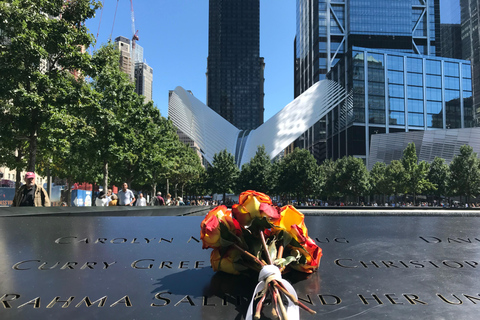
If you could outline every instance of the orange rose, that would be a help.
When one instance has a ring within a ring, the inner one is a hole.
[[[211,210],[204,219],[201,223],[201,239],[203,244],[202,247],[203,249],[210,248],[217,248],[221,246],[221,240],[220,223],[224,224],[229,230],[237,236],[241,234],[241,228],[239,223],[233,218],[230,210],[228,210],[226,206],[222,205]]]
[[[248,190],[240,194],[239,199],[239,204],[234,204],[232,207],[232,211],[236,219],[244,226],[250,225],[252,220],[255,218],[267,217],[268,220],[274,220],[280,218],[277,207],[272,206],[272,202],[270,198],[263,193],[257,192],[252,190]]]
[[[239,260],[241,255],[241,252],[233,247],[230,247],[222,257],[219,249],[214,249],[211,254],[210,260],[213,271],[221,271],[232,274],[237,275],[241,273],[235,269],[235,262]]]
[[[315,245],[309,247],[306,251],[302,250],[300,250],[306,259],[306,263],[304,264],[295,264],[293,263],[289,265],[292,268],[298,271],[300,271],[306,273],[312,273],[316,271],[318,269],[320,262],[322,254],[322,249],[317,246],[314,244]]]
[[[308,232],[306,226],[304,222],[304,215],[300,212],[294,207],[290,205],[281,208],[281,213],[280,211],[281,216],[280,220],[273,221],[274,225],[275,225],[285,230],[291,234],[298,242],[302,244],[308,236]]]
[[[308,235],[308,231],[304,222],[304,215],[292,206],[286,206],[281,209],[281,220],[274,222],[275,225],[289,233],[303,248],[298,248],[306,260],[306,264],[291,264],[290,266],[295,269],[307,273],[312,273],[317,270],[319,265],[322,254],[322,249],[318,247],[312,239]]]

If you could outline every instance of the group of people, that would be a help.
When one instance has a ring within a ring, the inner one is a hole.
[[[165,200],[163,197],[161,192],[157,192],[156,196],[153,197],[150,203],[151,206],[164,206],[162,205],[169,206],[174,206],[185,205],[184,201],[183,201],[182,197],[172,198],[171,194],[168,193]]]
[[[147,206],[147,203],[147,201],[142,192],[138,192],[138,198],[136,198],[134,192],[128,188],[128,184],[123,182],[122,188],[117,194],[113,194],[112,189],[108,189],[106,194],[102,190],[99,195],[95,201],[95,206]],[[157,195],[152,198],[148,205],[153,206],[164,206],[162,205],[170,206],[185,205],[181,196],[175,199],[169,194],[166,195],[166,199],[163,198],[161,192],[157,192]]]
[[[95,201],[95,206],[146,206],[147,204],[142,192],[138,192],[138,198],[136,198],[132,190],[128,189],[128,185],[125,181],[122,186],[122,189],[116,194],[113,193],[112,189],[108,189],[107,192],[101,191]]]

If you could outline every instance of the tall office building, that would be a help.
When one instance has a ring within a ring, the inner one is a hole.
[[[478,126],[480,123],[480,50],[480,4],[478,0],[460,0],[461,11],[462,47],[463,58],[472,61],[473,84],[474,94],[473,98],[474,108],[476,110],[477,124]]]
[[[207,64],[207,105],[239,129],[245,130],[254,129],[263,123],[264,107],[263,103],[264,93],[264,62],[260,55],[260,7],[259,0],[209,0],[209,42]]]
[[[145,96],[145,102],[152,101],[153,95],[152,89],[153,83],[153,70],[147,63],[143,62],[135,62],[135,70],[134,74],[135,80],[135,92],[139,95]]]
[[[435,55],[435,40],[438,36],[439,16],[439,0],[421,0],[399,1],[371,0],[341,0],[333,2],[329,0],[297,0],[297,28],[295,46],[295,97],[302,93],[314,83],[325,78],[328,71],[354,46],[428,55]]]
[[[148,102],[152,100],[153,90],[153,69],[144,61],[143,54],[143,47],[135,43],[135,48],[132,48],[131,41],[123,36],[119,36],[114,40],[120,53],[120,69],[129,75],[130,80],[135,83],[135,91],[137,94],[145,97],[145,102]]]
[[[310,128],[294,144],[299,147],[309,149],[319,162],[327,158],[336,159],[345,156],[361,157],[368,164],[371,136],[376,134],[425,130],[473,127],[474,121],[472,103],[472,77],[469,61],[438,57],[436,45],[440,37],[440,13],[439,0],[388,1],[378,0],[348,0],[331,2],[327,0],[297,0],[297,32],[295,42],[295,95],[301,94],[314,83],[324,78],[336,81],[346,89],[347,95],[346,103],[329,111],[327,115]]]
[[[117,48],[120,52],[120,68],[124,73],[128,74],[131,81],[135,80],[134,79],[134,68],[133,70],[134,63],[132,57],[131,47],[131,43],[129,39],[122,36],[118,36],[120,37],[115,38],[115,43],[117,47]]]
[[[463,58],[462,49],[461,28],[461,24],[440,24],[440,40],[441,47],[437,49],[438,56],[452,58],[461,59]]]

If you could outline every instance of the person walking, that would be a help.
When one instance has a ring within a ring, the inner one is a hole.
[[[145,206],[147,205],[146,200],[143,196],[143,194],[141,191],[139,194],[139,197],[135,203],[135,206]]]
[[[45,207],[50,207],[50,201],[48,195],[46,191],[42,186],[35,183],[35,172],[27,172],[24,178],[25,184],[20,187],[17,191],[15,195],[13,200],[12,207],[26,206]]]
[[[166,196],[165,205],[167,206],[171,206],[172,204],[172,199],[171,194],[168,193]]]
[[[153,206],[161,206],[165,205],[165,201],[161,195],[163,194],[159,191],[155,197],[153,197],[150,205]]]
[[[125,181],[125,184],[124,182],[122,188],[118,193],[118,201],[119,201],[118,205],[121,206],[132,206],[135,201],[135,197],[133,193],[129,188],[128,190],[128,185]]]

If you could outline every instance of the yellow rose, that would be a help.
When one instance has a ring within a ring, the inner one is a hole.
[[[214,271],[221,271],[232,274],[237,275],[241,273],[236,270],[234,264],[239,259],[241,254],[238,250],[231,246],[223,256],[221,256],[219,249],[215,249],[212,251],[210,259],[211,265]]]
[[[269,213],[273,210],[261,210],[261,205],[263,204],[272,205],[272,202],[269,196],[263,193],[251,190],[247,190],[249,191],[242,192],[239,197],[239,203],[232,206],[232,211],[235,217],[239,222],[243,226],[248,226],[254,218],[260,218],[264,216],[269,217]]]

